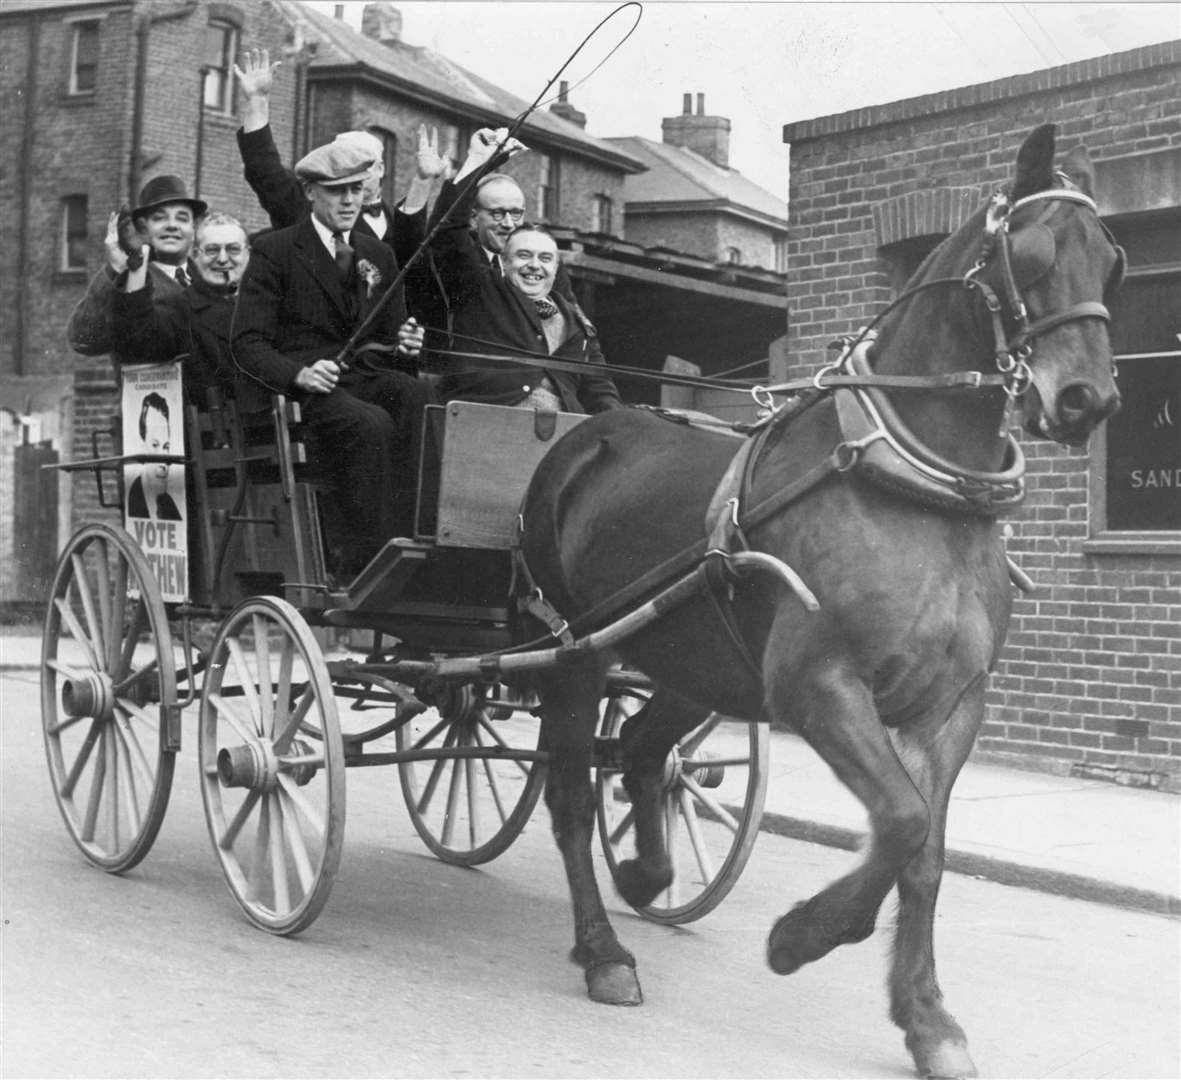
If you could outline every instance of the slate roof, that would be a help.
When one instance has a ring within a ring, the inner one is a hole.
[[[725,210],[753,218],[771,226],[787,229],[787,204],[736,170],[720,166],[693,150],[636,136],[626,136],[607,139],[649,167],[646,172],[626,177],[624,185],[624,197],[628,207],[636,209],[655,209],[676,207]]]
[[[293,20],[302,23],[319,45],[308,69],[312,75],[359,67],[409,96],[451,109],[463,116],[503,125],[523,113],[531,104],[431,50],[402,42],[386,45],[359,32],[338,19],[287,0],[281,4]],[[522,141],[529,145],[531,135],[537,141],[583,154],[629,174],[644,168],[626,149],[588,134],[584,129],[541,108],[531,114],[521,131]]]

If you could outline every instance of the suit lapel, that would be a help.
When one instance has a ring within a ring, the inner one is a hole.
[[[294,249],[297,257],[309,274],[343,318],[351,321],[352,313],[345,287],[340,280],[336,264],[317,232],[309,217],[302,222],[294,239]]]

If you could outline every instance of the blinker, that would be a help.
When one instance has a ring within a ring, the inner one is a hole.
[[[1046,275],[1054,264],[1056,253],[1056,243],[1052,230],[1044,224],[1035,223],[1019,229],[1010,236],[1010,257],[1014,278],[1018,286],[1023,289],[1035,284]]]

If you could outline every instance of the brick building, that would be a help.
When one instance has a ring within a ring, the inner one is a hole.
[[[400,195],[413,171],[417,125],[435,127],[457,162],[476,128],[509,124],[528,104],[431,50],[403,42],[397,10],[385,2],[366,5],[361,30],[290,0],[7,0],[0,10],[0,135],[11,152],[0,167],[0,225],[12,240],[0,257],[0,568],[0,605],[43,597],[54,553],[77,522],[115,517],[89,481],[43,472],[44,461],[92,455],[92,438],[108,426],[116,405],[111,366],[102,358],[79,358],[65,343],[65,321],[103,258],[102,240],[110,211],[133,202],[144,181],[160,173],[179,173],[211,207],[235,213],[251,231],[268,224],[243,178],[236,142],[238,100],[231,66],[243,47],[264,46],[283,61],[271,96],[271,123],[279,150],[289,162],[345,129],[368,128],[384,140],[388,196]],[[630,242],[623,236],[625,179],[646,167],[625,148],[587,133],[585,117],[563,95],[559,101],[530,115],[519,135],[531,150],[508,163],[526,192],[530,215],[554,222],[579,296],[599,326],[608,357],[621,363],[657,369],[672,352],[710,372],[768,360],[770,343],[784,333],[783,275]],[[655,400],[660,393],[649,383],[622,386],[633,400]]]
[[[1017,597],[1007,645],[992,683],[978,754],[1070,773],[1174,789],[1181,785],[1181,313],[1181,41],[1173,41],[997,81],[785,125],[783,138],[791,146],[788,358],[792,376],[811,373],[825,362],[828,342],[867,323],[896,293],[924,255],[1006,181],[1022,138],[1040,122],[1056,122],[1060,152],[1084,143],[1096,164],[1099,211],[1129,255],[1129,275],[1115,305],[1112,332],[1124,407],[1083,450],[1023,439],[1029,474],[1029,498],[1012,517],[1011,554],[1039,585],[1036,595]]]

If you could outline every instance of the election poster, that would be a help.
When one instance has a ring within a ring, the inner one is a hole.
[[[184,465],[178,462],[128,462],[124,464],[124,525],[144,553],[160,587],[165,602],[186,600],[188,581],[188,549]],[[158,365],[126,366],[122,369],[122,430],[124,455],[184,455],[183,393],[180,366],[172,362]]]

